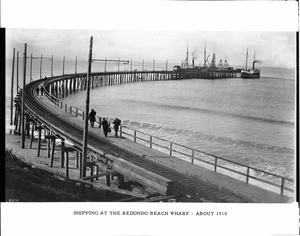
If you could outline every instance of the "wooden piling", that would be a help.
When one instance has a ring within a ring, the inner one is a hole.
[[[54,155],[55,148],[56,138],[54,135],[53,138],[51,140],[52,142],[51,153],[50,166],[53,167]]]
[[[65,139],[63,138],[61,138],[61,168],[65,167],[64,166],[64,154],[63,149],[65,146]]]
[[[16,102],[15,103],[15,113],[14,120],[13,124],[15,125],[15,130],[17,130],[17,126],[18,114],[18,110]]]
[[[25,126],[25,130],[26,136],[29,136],[30,134],[30,124],[31,120],[29,115],[26,113],[25,115],[26,121]]]
[[[66,164],[65,162],[66,169],[65,167],[66,175],[67,180],[69,177],[69,152],[66,152]]]
[[[105,178],[105,184],[106,186],[110,186],[110,182],[111,176],[110,175],[106,175]],[[110,170],[111,169],[107,169],[106,172],[109,172]]]
[[[46,134],[45,138],[47,141],[47,157],[50,158],[51,146],[51,142],[50,144],[51,140],[48,138],[51,134],[49,130],[47,130],[47,136]]]
[[[41,144],[41,130],[44,128],[42,126],[38,126],[37,125],[36,130],[38,130],[38,152],[37,156],[39,157],[40,156]]]
[[[32,144],[34,140],[34,131],[35,123],[33,119],[32,121],[31,131],[30,146],[30,150],[32,148]]]

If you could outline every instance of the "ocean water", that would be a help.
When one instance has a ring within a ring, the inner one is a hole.
[[[117,117],[122,120],[122,124],[149,134],[182,144],[193,148],[273,173],[293,178],[294,174],[295,119],[295,74],[294,69],[273,68],[262,68],[262,77],[258,80],[249,80],[236,78],[228,79],[207,80],[195,79],[176,81],[158,81],[126,84],[97,88],[91,90],[90,108],[95,110],[98,116],[107,117]],[[84,109],[85,97],[86,93],[82,90],[62,99],[66,103]],[[74,73],[74,62],[66,66],[66,73]],[[40,69],[35,65],[34,75],[38,77]],[[10,88],[8,85],[6,97],[8,102],[10,94]],[[50,72],[48,64],[45,68],[44,76]],[[83,64],[80,68],[84,72],[86,68]],[[161,63],[160,67],[165,69],[165,64]],[[148,63],[150,68],[152,63]],[[116,70],[115,66],[111,70]]]

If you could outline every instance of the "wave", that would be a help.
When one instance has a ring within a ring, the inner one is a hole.
[[[280,77],[268,76],[262,76],[261,78],[271,79],[280,80],[289,80],[293,81],[296,79],[294,78],[284,78]]]
[[[290,126],[294,126],[294,122],[290,121],[286,121],[273,119],[260,117],[251,116],[239,114],[225,112],[223,111],[213,110],[202,108],[190,107],[177,105],[159,104],[151,102],[142,101],[130,100],[125,100],[131,103],[135,103],[147,105],[149,106],[153,106],[157,108],[161,108],[168,109],[184,111],[192,111],[222,116],[229,117],[237,118],[262,122],[276,124],[280,124]]]
[[[149,123],[142,123],[134,121],[128,120],[122,120],[122,124],[126,126],[130,126],[135,129],[141,130],[143,132],[160,137],[160,138],[164,138],[170,141],[177,142],[180,144],[188,146],[193,143],[198,146],[198,143],[203,142],[210,142],[211,145],[222,144],[228,146],[237,146],[242,147],[253,148],[263,150],[270,152],[274,152],[284,154],[293,155],[294,151],[293,149],[271,145],[236,139],[234,139],[227,137],[222,137],[204,133],[198,132],[177,128],[172,128],[164,126],[161,126]],[[189,147],[194,148],[198,148],[194,146]],[[206,150],[200,150],[203,151],[208,151]]]

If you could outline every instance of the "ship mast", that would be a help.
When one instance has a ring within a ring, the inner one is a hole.
[[[255,50],[254,52],[254,57],[252,69],[254,70],[255,64],[256,63],[255,58]]]
[[[204,65],[203,63],[204,67],[206,63],[206,45],[205,43],[204,52]]]
[[[246,58],[246,70],[247,70],[248,56],[248,49],[247,47]]]
[[[188,44],[187,46],[187,59],[186,57],[187,69],[188,67]]]

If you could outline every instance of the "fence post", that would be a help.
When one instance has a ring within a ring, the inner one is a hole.
[[[60,108],[62,109],[63,105],[62,101],[61,104]]]
[[[84,110],[83,112],[82,119],[84,120],[85,119],[84,114]]]
[[[67,113],[67,104],[65,104],[65,110]]]
[[[192,149],[192,158],[191,163],[194,164],[194,149]]]
[[[120,125],[120,137],[122,137],[122,125]]]
[[[136,131],[134,131],[134,142],[136,142]]]
[[[249,183],[249,179],[250,167],[247,167],[247,172],[246,181],[247,185]]]
[[[286,178],[282,177],[281,186],[281,193],[279,194],[283,195],[284,193],[284,191],[285,179]]]
[[[172,148],[173,144],[174,143],[170,142],[170,156],[172,156]]]
[[[150,147],[152,150],[152,136],[150,136]]]
[[[215,173],[217,170],[217,160],[218,160],[216,156],[215,158],[214,171]]]
[[[70,114],[72,114],[72,106],[70,106]]]
[[[78,108],[76,108],[76,113],[75,115],[77,118],[78,114]]]

